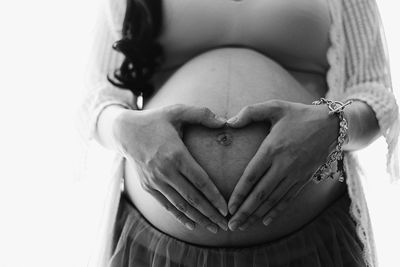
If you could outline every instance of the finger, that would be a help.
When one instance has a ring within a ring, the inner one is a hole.
[[[183,213],[178,210],[167,198],[158,191],[153,189],[148,191],[165,209],[169,212],[181,223],[187,228],[192,231],[195,227],[195,223],[191,220]]]
[[[225,126],[226,122],[224,119],[219,117],[208,108],[204,107],[186,107],[181,113],[179,117],[182,122],[184,122],[194,124],[200,124],[206,127],[211,128],[219,128]]]
[[[249,216],[267,199],[271,199],[271,195],[275,188],[279,187],[281,183],[286,183],[285,177],[279,176],[279,172],[278,172],[280,168],[278,164],[274,164],[271,168],[262,178],[260,181],[251,192],[237,211],[234,215],[229,222],[229,228],[233,231],[246,222]]]
[[[242,109],[237,115],[231,118],[227,122],[228,126],[235,128],[239,128],[244,126],[252,122],[258,122],[262,121],[271,120],[277,116],[280,112],[282,110],[283,102],[275,100],[265,102],[247,106]]]
[[[187,217],[194,221],[196,223],[204,227],[213,233],[218,233],[218,226],[216,225],[203,215],[195,209],[173,188],[167,184],[160,184],[158,190],[167,198],[169,202],[171,202],[177,210],[181,212]]]
[[[183,152],[182,160],[179,166],[179,171],[206,197],[209,202],[213,204],[215,208],[217,208],[222,215],[225,216],[228,214],[227,204],[224,198],[216,186],[212,181],[204,170],[195,160],[186,149]]]
[[[171,179],[170,184],[192,207],[200,212],[207,218],[213,222],[219,225],[222,229],[227,230],[227,220],[212,206],[196,188],[194,188],[192,184],[184,177],[177,173],[177,179]]]
[[[271,207],[263,217],[263,225],[268,226],[277,216],[278,215],[284,211],[289,205],[298,195],[298,193],[302,190],[299,190],[299,186],[297,185],[293,185],[281,199],[273,206]]]
[[[283,180],[271,194],[269,198],[264,201],[250,216],[239,228],[240,230],[244,230],[251,226],[257,221],[262,218],[272,209],[278,204],[281,203],[283,204],[283,201],[289,201],[290,194],[292,189],[296,184],[291,179],[287,178]],[[278,208],[284,208],[287,207],[283,205]]]
[[[232,193],[228,203],[229,214],[234,214],[254,186],[267,171],[270,167],[272,162],[272,152],[270,148],[270,144],[267,137],[263,142],[255,154],[246,167],[243,173],[235,187]]]

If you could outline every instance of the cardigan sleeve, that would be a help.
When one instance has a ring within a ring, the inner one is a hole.
[[[136,102],[136,98],[131,91],[118,88],[112,85],[107,79],[107,75],[110,74],[121,65],[123,59],[123,55],[113,50],[112,45],[114,42],[120,39],[125,9],[126,9],[125,2],[120,0],[115,1],[109,0],[101,0],[97,21],[94,31],[92,47],[88,60],[85,83],[86,90],[83,102],[78,111],[78,129],[85,140],[90,140],[95,136],[98,119],[102,111],[109,105],[120,105],[128,109],[137,109]]]
[[[343,18],[345,38],[345,99],[355,99],[363,101],[369,105],[374,111],[380,127],[381,132],[386,140],[388,147],[388,170],[393,178],[399,178],[399,170],[397,157],[399,128],[399,112],[395,97],[392,90],[388,57],[385,44],[382,26],[377,5],[375,0],[343,0]]]

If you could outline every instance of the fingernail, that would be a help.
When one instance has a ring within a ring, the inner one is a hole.
[[[225,119],[221,117],[217,116],[215,117],[219,122],[224,123],[226,123],[226,119]]]
[[[269,218],[264,219],[263,222],[264,225],[267,226],[271,223],[272,219],[272,218],[269,217]]]
[[[224,221],[218,222],[218,224],[222,230],[223,229],[225,231],[229,230],[228,229],[228,222],[226,220],[222,220]]]
[[[194,224],[189,222],[185,223],[185,225],[189,230],[193,230],[194,228]]]
[[[239,227],[239,230],[243,231],[247,229],[249,225],[249,223],[247,222],[245,223]]]
[[[234,117],[230,118],[227,122],[228,124],[232,124],[236,122],[238,119],[237,117]]]
[[[229,213],[232,215],[235,213],[238,207],[238,205],[237,204],[233,204],[229,209]]]
[[[228,229],[228,227],[227,223],[218,223],[219,226],[221,226],[219,227],[225,231],[229,230]]]
[[[234,221],[229,224],[229,228],[233,231],[235,231],[240,224],[241,222],[237,220]]]
[[[227,209],[219,208],[218,209],[221,215],[226,216],[228,213]]]
[[[218,228],[214,225],[210,225],[205,228],[207,229],[211,232],[215,234],[218,232]]]

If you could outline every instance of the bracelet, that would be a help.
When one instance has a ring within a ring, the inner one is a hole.
[[[350,100],[344,103],[339,101],[333,101],[322,98],[318,100],[311,103],[315,105],[327,104],[329,110],[329,114],[336,114],[339,119],[339,133],[335,150],[330,153],[328,157],[326,162],[317,169],[312,176],[313,183],[318,183],[328,178],[328,177],[333,179],[338,178],[339,182],[343,182],[345,173],[344,172],[343,158],[344,158],[343,154],[342,145],[344,144],[348,137],[347,133],[348,129],[348,123],[344,116],[344,108],[353,102]],[[336,169],[336,172],[331,170]]]

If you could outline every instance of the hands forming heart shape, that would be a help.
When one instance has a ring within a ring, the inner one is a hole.
[[[144,190],[150,194],[181,223],[192,231],[197,223],[215,234],[219,227],[225,230],[245,229],[261,218],[266,226],[293,200],[310,180],[311,175],[325,160],[330,151],[335,145],[338,128],[338,122],[336,116],[329,116],[326,107],[310,105],[277,100],[273,100],[244,107],[235,117],[227,121],[219,119],[209,109],[182,105],[176,105],[138,112],[130,110],[123,111],[113,126],[113,136],[119,151],[129,162],[133,162],[138,168],[140,182]],[[182,140],[182,125],[186,123],[197,124],[216,129],[227,125],[233,128],[241,128],[253,122],[264,122],[271,126],[270,131],[247,166],[235,187],[229,200],[228,205],[215,185],[197,162],[193,159]],[[232,216],[228,222],[225,217],[229,212]]]

